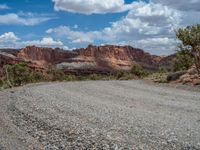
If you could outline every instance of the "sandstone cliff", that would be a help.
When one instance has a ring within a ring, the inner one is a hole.
[[[130,69],[134,64],[138,64],[142,66],[146,69],[152,71],[158,70],[160,65],[168,66],[173,58],[171,57],[165,57],[155,56],[145,52],[143,50],[134,48],[130,46],[118,46],[112,45],[96,46],[90,45],[86,48],[78,49],[71,51],[65,51],[61,49],[43,48],[33,46],[29,46],[13,53],[12,51],[5,56],[0,55],[1,62],[8,63],[15,63],[23,61],[29,62],[31,64],[36,68],[46,68],[50,66],[54,66],[67,71],[83,72],[92,73],[99,73],[122,69],[125,70]],[[10,58],[7,58],[9,54]]]
[[[64,51],[60,49],[44,48],[42,48],[34,46],[29,46],[21,50],[20,51],[17,55],[17,57],[23,59],[23,60],[33,62],[38,64],[38,65],[55,64],[57,62],[61,62],[67,60],[69,58],[76,56],[76,54],[72,52],[68,51]]]
[[[23,61],[23,60],[10,53],[2,52],[0,52],[0,67],[3,67],[3,65],[8,64],[15,64]]]
[[[161,59],[161,57],[157,56],[150,55],[150,54],[143,51],[144,50],[134,48],[130,46],[117,46],[113,45],[97,46],[89,45],[88,47],[84,49],[80,49],[76,50],[81,58],[89,59],[90,60],[94,62],[99,66],[110,67],[110,68],[119,69],[129,69],[135,64],[139,64],[145,68],[151,70],[156,70],[158,67],[159,62]]]

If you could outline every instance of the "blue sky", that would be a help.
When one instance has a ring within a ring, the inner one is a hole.
[[[20,48],[29,45],[33,45],[49,47],[60,47],[66,49],[85,47],[89,44],[94,44],[99,45],[106,44],[129,45],[144,49],[144,50],[153,54],[164,55],[169,54],[174,52],[178,41],[175,38],[174,32],[177,28],[200,23],[200,1],[196,0],[191,0],[187,1],[181,0],[152,0],[148,1],[118,0],[37,0],[0,0],[0,48],[9,47]]]

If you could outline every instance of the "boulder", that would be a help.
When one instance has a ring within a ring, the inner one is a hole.
[[[167,81],[169,82],[178,80],[181,76],[185,74],[187,71],[177,71],[179,72],[170,73],[167,77]]]

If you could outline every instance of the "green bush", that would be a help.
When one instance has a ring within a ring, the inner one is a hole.
[[[134,65],[131,69],[130,73],[138,77],[144,77],[148,75],[148,73],[139,65]]]
[[[163,74],[164,74],[168,73],[167,69],[166,69],[162,67],[160,67],[158,71],[158,73]]]
[[[119,79],[125,76],[125,74],[126,74],[124,70],[120,70],[118,71],[117,71],[116,75],[116,79]]]
[[[146,77],[144,78],[150,80],[154,82],[163,83],[167,83],[168,82],[167,79],[168,73],[167,72],[165,73],[159,71],[151,74],[150,74]]]
[[[172,71],[177,72],[177,71],[188,70],[194,63],[194,58],[191,54],[187,49],[184,49],[180,47],[181,50],[178,51],[176,55],[176,57],[173,62],[173,67]]]
[[[0,91],[1,89],[2,88],[4,84],[3,79],[0,78]]]
[[[65,81],[73,81],[77,80],[77,77],[74,75],[68,75],[65,77]]]
[[[89,75],[89,78],[87,79],[92,80],[102,80],[103,78],[103,76],[95,74]]]
[[[42,74],[41,74],[30,69],[26,63],[19,63],[21,64],[10,65],[6,65],[3,67],[4,77],[4,84],[6,84],[10,86],[8,87],[16,86],[25,85],[23,84],[37,82],[42,80],[43,79]]]
[[[48,72],[48,73],[50,77],[48,77],[50,78],[46,80],[57,81],[64,81],[66,78],[66,76],[62,70],[57,69],[53,69]]]
[[[125,75],[121,77],[120,80],[131,80],[136,78],[135,75],[134,75],[130,73],[125,73],[127,74],[123,74]]]

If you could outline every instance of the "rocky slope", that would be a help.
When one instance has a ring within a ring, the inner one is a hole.
[[[8,64],[13,64],[18,63],[23,61],[23,59],[21,59],[12,54],[4,52],[0,52],[0,67],[3,67],[3,65]]]
[[[180,76],[180,77],[176,82],[185,84],[200,85],[200,76],[199,76],[195,66],[194,64],[190,69],[188,69],[184,75]]]
[[[71,51],[63,51],[62,49],[42,48],[34,46],[29,46],[18,51],[7,51],[7,53],[3,52],[2,51],[0,55],[2,64],[10,64],[19,62],[24,61],[29,62],[34,65],[34,67],[44,68],[48,66],[55,66],[66,71],[84,72],[91,73],[100,73],[112,71],[121,69],[125,70],[130,69],[133,65],[138,64],[144,67],[145,69],[153,71],[157,70],[161,64],[167,66],[172,59],[170,56],[169,58],[165,57],[155,56],[145,52],[143,50],[134,48],[130,46],[117,46],[113,45],[97,46],[90,45],[86,48],[78,49]]]

